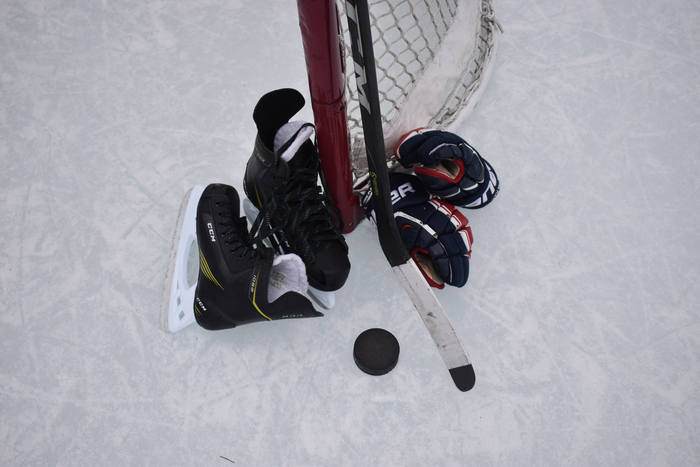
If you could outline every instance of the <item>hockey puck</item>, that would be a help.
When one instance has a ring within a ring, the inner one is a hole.
[[[400,350],[398,342],[394,335],[384,329],[374,328],[362,332],[356,339],[354,346],[353,354],[356,365],[365,373],[376,376],[385,374],[392,370],[397,364]]]

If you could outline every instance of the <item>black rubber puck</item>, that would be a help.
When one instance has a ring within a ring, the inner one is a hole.
[[[360,369],[364,372],[371,375],[382,375],[387,373],[393,369],[397,364],[400,350],[398,342],[394,335],[384,329],[374,328],[365,331],[358,336],[355,342],[353,354],[355,362]]]

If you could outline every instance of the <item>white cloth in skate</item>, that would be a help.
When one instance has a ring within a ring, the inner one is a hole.
[[[300,257],[295,254],[284,254],[274,258],[273,265],[271,269],[268,290],[268,301],[270,304],[287,292],[291,291],[306,295],[309,286],[305,266]]]
[[[288,122],[279,129],[276,134],[273,145],[273,150],[276,152],[294,136],[297,131],[306,123],[302,121],[295,121],[293,122]],[[281,156],[281,159],[288,163],[293,158],[301,145],[313,135],[315,130],[313,126],[308,126],[301,131],[294,141]]]

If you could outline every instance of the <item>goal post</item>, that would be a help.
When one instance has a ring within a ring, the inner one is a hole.
[[[363,218],[365,214],[359,204],[359,196],[353,192],[353,173],[350,160],[347,117],[345,95],[345,67],[340,22],[335,0],[297,0],[299,19],[303,44],[320,158],[324,178],[333,202],[343,219],[343,234],[352,231]]]
[[[490,77],[496,46],[495,28],[501,29],[495,17],[491,0],[371,0],[369,6],[387,162],[391,164],[391,152],[401,135],[417,127],[431,127],[450,131],[458,128],[474,109]],[[355,79],[344,0],[297,0],[308,78],[323,174],[334,204],[343,217],[345,233],[352,231],[364,216],[354,187],[366,177],[368,170],[361,125],[360,106]]]

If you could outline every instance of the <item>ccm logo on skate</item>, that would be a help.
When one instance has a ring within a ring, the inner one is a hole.
[[[210,237],[212,242],[216,242],[215,237],[215,235],[213,227],[211,223],[207,223],[207,226]]]
[[[415,191],[410,182],[407,182],[400,186],[395,190],[391,190],[391,201],[393,206],[396,202],[400,199],[406,196],[406,194],[410,192],[415,193]]]
[[[202,310],[203,311],[207,311],[207,309],[202,302],[199,297],[196,297],[196,300],[199,306]]]

